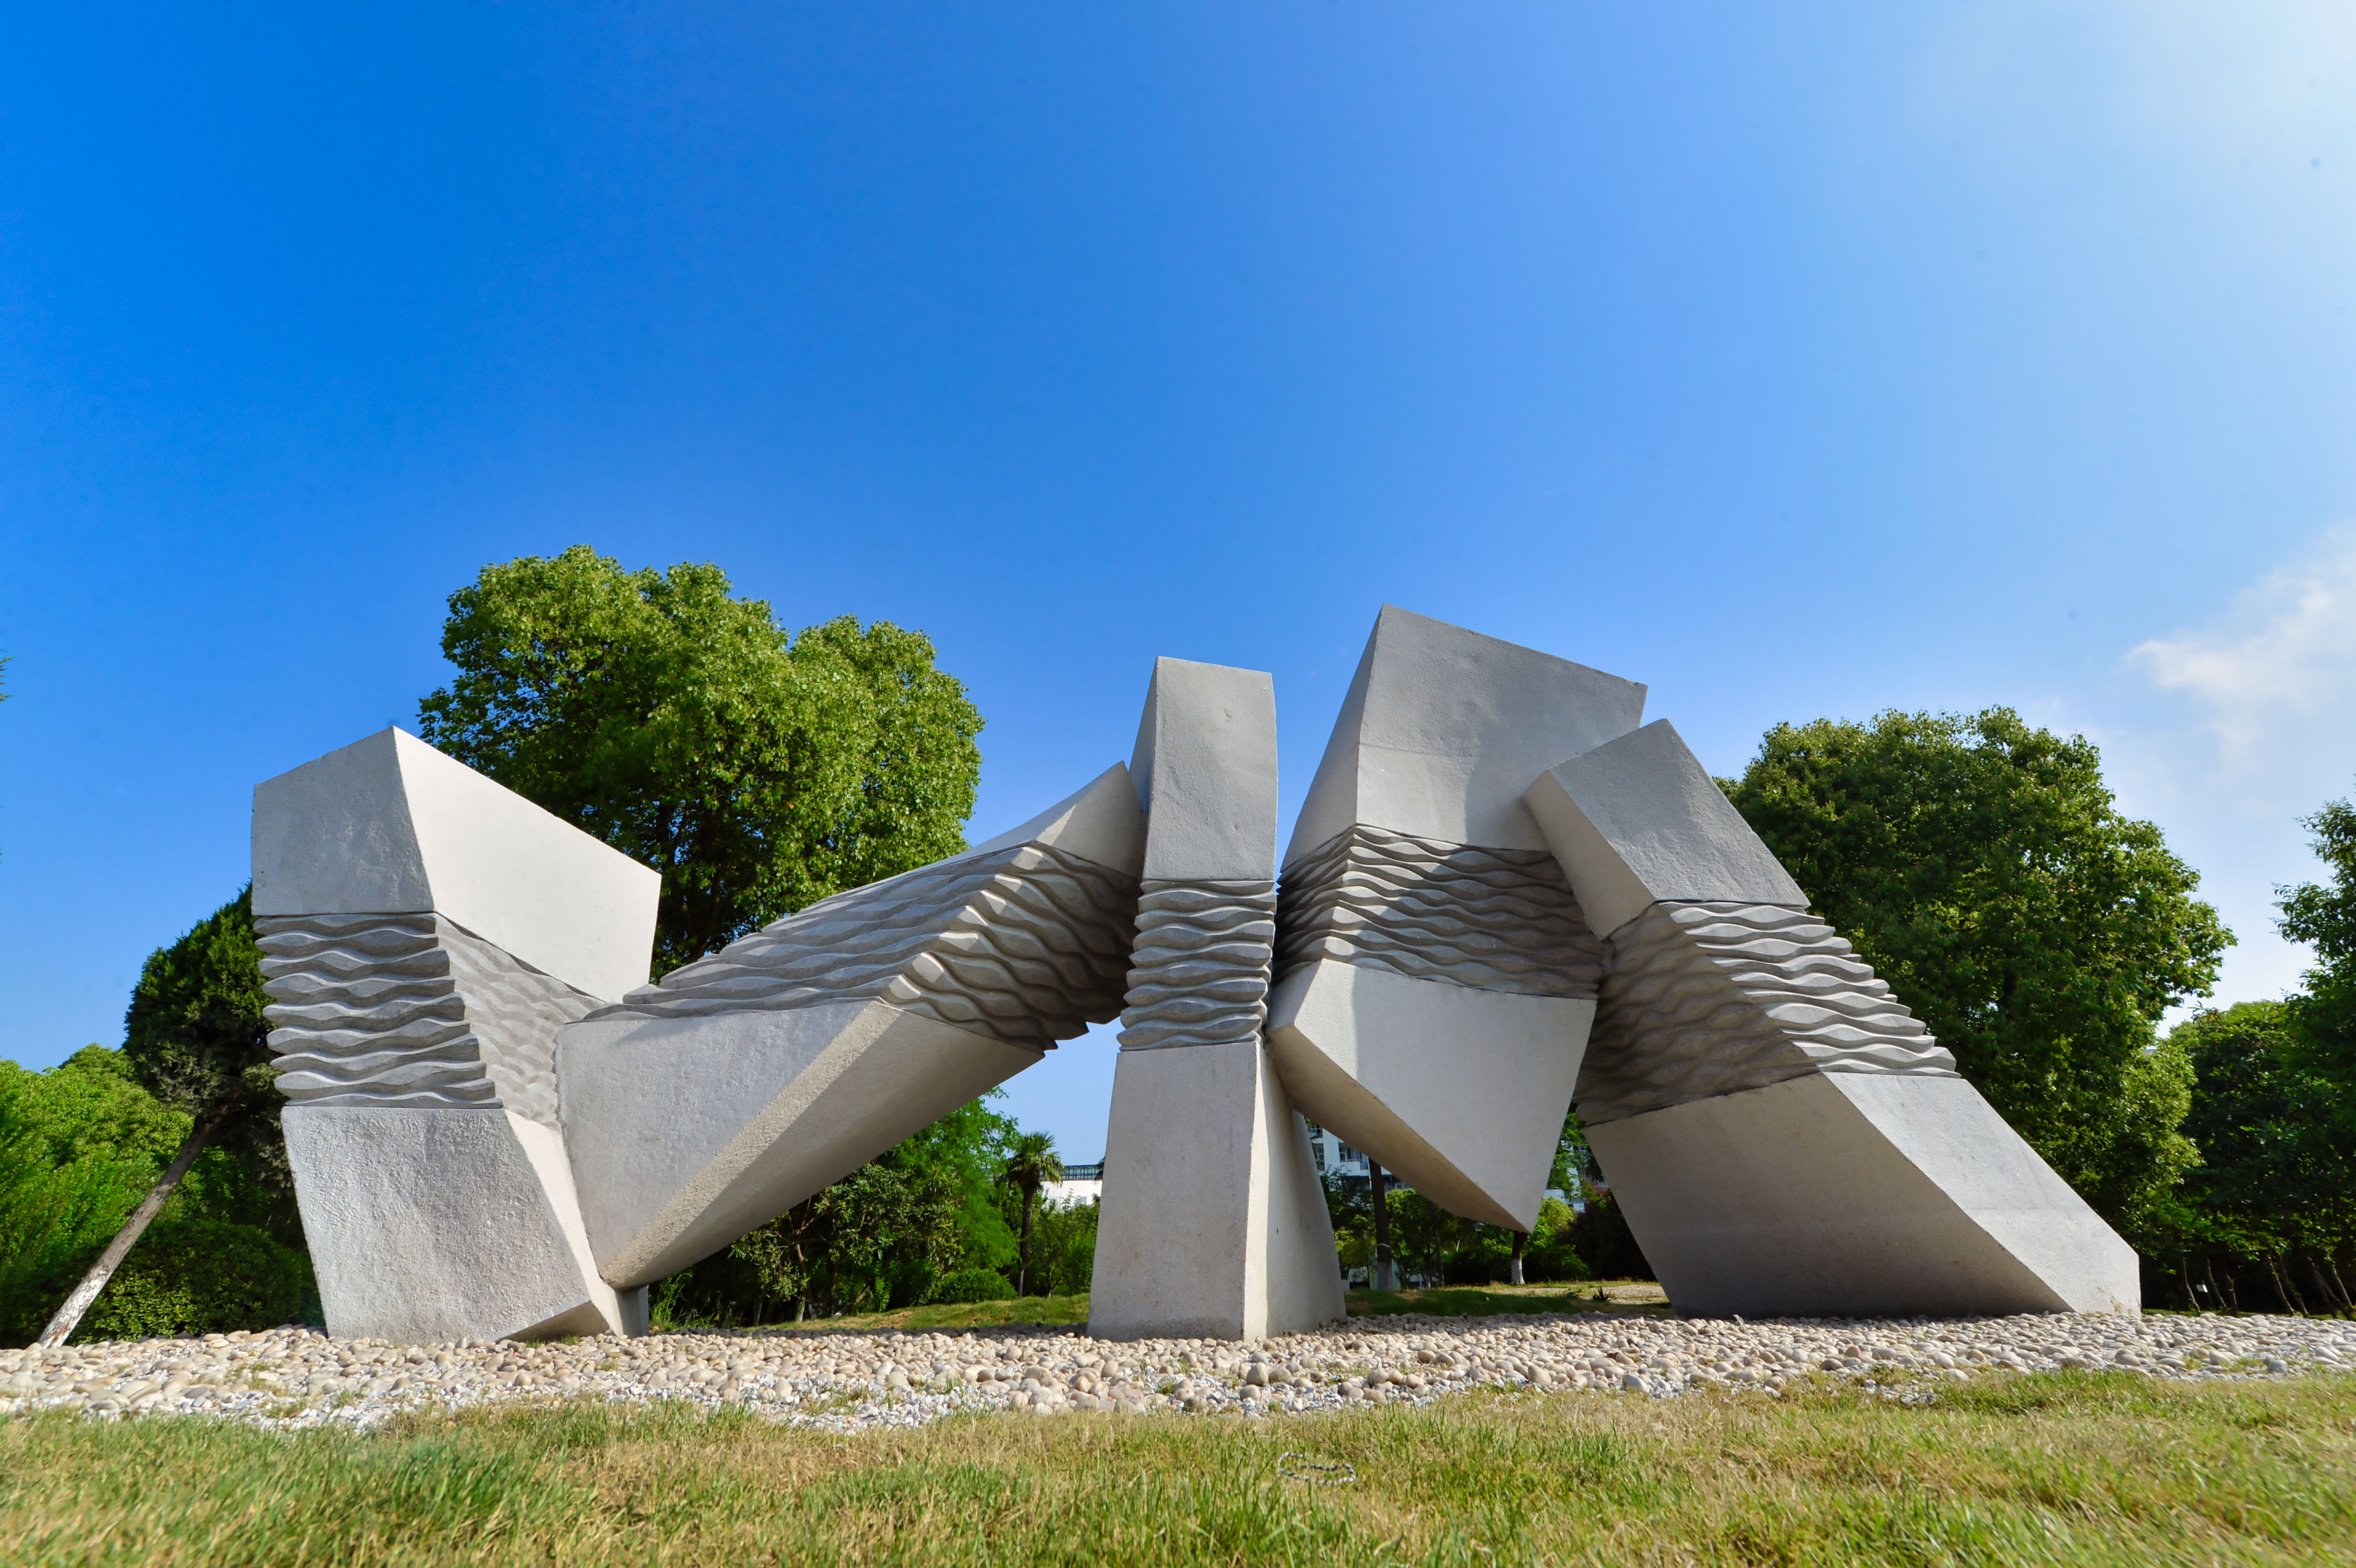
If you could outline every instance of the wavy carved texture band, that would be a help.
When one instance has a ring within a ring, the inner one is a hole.
[[[1278,905],[1277,974],[1319,960],[1332,960],[1472,988],[1560,997],[1594,997],[1603,975],[1604,955],[1557,861],[1544,851],[1478,848],[1427,839],[1359,823],[1285,869]]]
[[[1124,1050],[1224,1044],[1258,1039],[1264,1022],[1276,923],[1277,884],[1266,880],[1148,880],[1142,884],[1120,1040]]]
[[[256,921],[280,1090],[297,1104],[405,1107],[503,1107],[551,1126],[558,1125],[553,1050],[556,1030],[598,1006],[598,1000],[529,965],[436,913],[267,917]]]
[[[687,1017],[878,1000],[1010,1043],[1042,1051],[1119,1014],[1130,961],[1130,938],[1138,902],[1138,882],[1125,873],[1040,844],[1025,844],[985,856],[946,860],[824,900],[636,990],[594,1016]]]
[[[1593,1125],[1821,1072],[1954,1077],[1954,1060],[1829,925],[1798,909],[1772,904],[1656,903],[1609,939],[1609,965],[1575,1099],[1581,1120]]]

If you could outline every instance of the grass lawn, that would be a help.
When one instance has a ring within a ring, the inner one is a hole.
[[[408,1420],[376,1434],[269,1435],[183,1417],[104,1424],[65,1414],[0,1421],[0,1559],[11,1563],[1434,1563],[1954,1564],[2356,1562],[2356,1379],[2325,1376],[2234,1384],[2169,1385],[2121,1372],[2012,1375],[1941,1388],[1934,1404],[1910,1408],[1824,1387],[1780,1402],[1726,1393],[1656,1403],[1632,1396],[1463,1396],[1426,1409],[1380,1408],[1291,1418],[959,1417],[927,1428],[833,1437],[661,1403],[637,1412],[564,1405]],[[1313,1485],[1307,1463],[1355,1467],[1350,1484]]]

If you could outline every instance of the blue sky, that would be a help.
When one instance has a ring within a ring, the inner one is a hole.
[[[413,711],[439,681],[442,601],[486,562],[586,542],[633,565],[710,559],[795,626],[846,613],[924,628],[989,717],[977,837],[1016,822],[1128,752],[1152,656],[1165,653],[1275,672],[1289,808],[1299,801],[1376,606],[1387,600],[1638,678],[1716,769],[1735,771],[1774,720],[2002,702],[2098,740],[2126,808],[2158,819],[2239,934],[2220,999],[2279,994],[2305,961],[2269,931],[2273,885],[2314,874],[2296,818],[2356,779],[2356,19],[2341,5],[2094,3],[1640,7],[1567,4],[694,5],[348,7],[231,3],[32,9],[0,52],[0,653],[13,656],[0,720],[0,1054],[43,1066],[93,1039],[112,1044],[137,964],[242,881],[251,784]],[[1100,1151],[1110,1050],[1077,1041],[1013,1084],[1010,1105],[1080,1158]]]

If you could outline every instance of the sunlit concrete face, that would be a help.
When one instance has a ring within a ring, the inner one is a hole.
[[[1249,1338],[1305,1328],[1342,1317],[1344,1301],[1332,1229],[1303,1125],[1271,1068],[1261,1040],[1275,927],[1276,734],[1272,681],[1263,673],[1162,658],[1152,675],[1131,767],[1146,810],[1145,868],[1108,1135],[1104,1192],[1091,1290],[1090,1332],[1105,1338],[1184,1337]]]
[[[1605,938],[1606,967],[1577,1103],[1599,1165],[1671,1299],[1687,1310],[1756,1315],[2140,1310],[2137,1266],[2130,1250],[1955,1072],[1953,1060],[1833,929],[1809,913],[1805,896],[1665,721],[1558,763],[1533,784],[1526,799]]]
[[[1593,1017],[1603,953],[1523,797],[1531,777],[1548,763],[1631,731],[1641,720],[1644,688],[1614,676],[1387,606],[1368,642],[1290,842],[1279,911],[1278,978],[1269,1014],[1268,1048],[1295,1104],[1435,1201],[1471,1219],[1527,1230],[1535,1223]]]

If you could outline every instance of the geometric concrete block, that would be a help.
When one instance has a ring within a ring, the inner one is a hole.
[[[619,1286],[641,1285],[710,1255],[1023,1069],[1120,1009],[1146,837],[1127,771],[1117,764],[1080,792],[1013,832],[944,860],[822,901],[687,965],[565,1028],[557,1045],[562,1124],[582,1191],[587,1232],[603,1277]]]
[[[1089,1334],[1099,1339],[1194,1338],[1248,1339],[1305,1329],[1343,1317],[1344,1303],[1330,1219],[1301,1119],[1290,1104],[1257,1040],[1119,1051],[1108,1136],[1103,1201],[1090,1295]]]
[[[1718,901],[1806,907],[1807,897],[1758,837],[1666,720],[1660,721],[1549,767],[1527,789],[1526,799],[1580,897],[1598,933],[1608,934],[1656,901]]]
[[[1537,1220],[1553,1156],[1580,1068],[1580,1050],[1596,1002],[1459,987],[1404,977],[1380,969],[1323,962],[1295,971],[1278,986],[1271,1000],[1270,1056],[1281,1064],[1299,1104],[1313,1104],[1318,1120],[1444,1209],[1480,1221],[1528,1231]]]
[[[1205,1335],[1235,1339],[1293,1331],[1340,1317],[1344,1303],[1331,1226],[1302,1121],[1268,1063],[1261,1042],[1275,929],[1276,752],[1272,682],[1266,673],[1162,658],[1151,681],[1131,768],[1145,818],[1144,871],[1123,1008],[1091,1294],[1090,1333],[1106,1338]]]
[[[559,1125],[553,1045],[558,1029],[601,1006],[645,973],[659,877],[410,737],[391,730],[258,786],[255,793],[256,925],[296,1193],[332,1330],[404,1340],[630,1329],[644,1317],[644,1301],[616,1291],[596,1273]]]
[[[1285,860],[1287,866],[1355,823],[1376,824],[1404,834],[1453,843],[1537,850],[1547,849],[1520,798],[1532,777],[1553,763],[1630,732],[1641,723],[1645,687],[1580,665],[1388,605],[1380,612],[1301,810]]]
[[[403,1343],[647,1331],[645,1292],[616,1293],[596,1277],[572,1198],[572,1179],[554,1131],[501,1108],[388,1108],[359,1104],[297,1104],[285,1107],[282,1115],[304,1223],[330,1333]]]
[[[1616,1198],[1674,1304],[1689,1314],[1768,1316],[1982,1315],[2035,1311],[2135,1313],[2139,1301],[2137,1257],[1963,1080],[1958,1079],[1837,1074],[1809,1076],[1590,1126],[1587,1134]]]
[[[1535,1222],[1593,1016],[1603,956],[1584,912],[1521,797],[1532,773],[1564,754],[1622,736],[1641,720],[1644,688],[1582,666],[1387,606],[1379,617],[1295,832],[1283,871],[1276,985],[1269,1002],[1269,1048],[1296,1104],[1446,1209],[1487,1222],[1526,1229]]]
[[[615,998],[647,979],[661,876],[401,730],[389,729],[263,783],[255,788],[252,829],[253,907],[256,916],[435,912],[533,967],[600,998]]]
[[[1576,1104],[1602,1172],[1672,1300],[1687,1310],[1753,1314],[2136,1309],[2134,1253],[1955,1072],[1953,1059],[1832,928],[1808,912],[1804,894],[1670,727],[1662,721],[1550,767],[1531,784],[1526,799],[1604,940],[1605,968]]]

